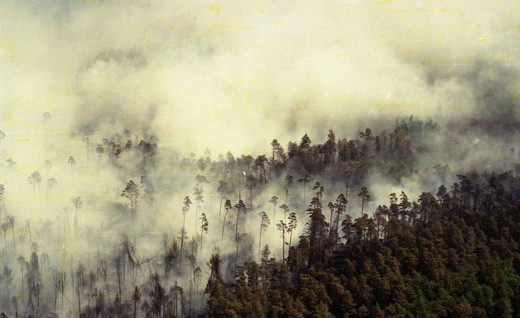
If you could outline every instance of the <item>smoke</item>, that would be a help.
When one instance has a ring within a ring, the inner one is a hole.
[[[216,151],[263,152],[272,137],[287,141],[306,132],[319,137],[323,136],[323,125],[337,129],[339,133],[363,126],[373,118],[413,114],[422,116],[459,115],[487,109],[486,114],[505,116],[514,112],[518,82],[515,75],[518,56],[513,39],[517,37],[515,2],[507,2],[499,6],[491,2],[482,2],[477,6],[440,1],[410,1],[365,3],[350,1],[264,3],[227,1],[216,4],[192,1],[190,5],[136,1],[131,4],[121,1],[88,1],[72,3],[57,1],[7,2],[2,3],[2,80],[4,109],[10,116],[40,123],[42,113],[48,110],[60,124],[62,133],[75,133],[87,124],[101,131],[110,131],[116,127],[153,128],[164,144],[184,150],[202,152],[208,147]]]
[[[194,172],[179,164],[181,158],[194,151],[197,159],[208,147],[215,156],[230,151],[234,154],[269,154],[271,140],[276,138],[283,146],[308,132],[314,143],[322,143],[331,127],[338,137],[354,138],[356,131],[372,126],[375,134],[398,118],[412,114],[442,122],[441,130],[421,136],[422,150],[416,153],[418,169],[396,182],[383,175],[372,175],[365,180],[373,196],[366,207],[369,212],[379,204],[388,204],[388,193],[405,191],[413,201],[421,191],[434,191],[439,184],[452,182],[453,175],[445,178],[437,171],[448,163],[451,172],[512,167],[519,159],[511,146],[518,141],[515,133],[519,117],[518,43],[520,3],[514,1],[467,3],[444,1],[281,1],[158,2],[154,1],[7,1],[0,3],[0,129],[7,134],[0,144],[2,182],[6,187],[6,214],[16,214],[19,231],[28,219],[33,222],[35,239],[52,242],[43,249],[56,257],[53,263],[70,265],[81,252],[92,258],[96,251],[110,256],[113,249],[121,249],[122,233],[138,236],[137,255],[142,261],[159,253],[161,233],[179,237],[183,198],[189,194],[194,202]],[[119,195],[129,180],[140,181],[142,157],[136,150],[123,153],[117,160],[98,156],[94,147],[117,134],[136,144],[142,139],[160,145],[154,164],[147,166],[147,176],[157,189],[153,205],[141,198],[136,222],[128,219],[128,201]],[[281,183],[255,193],[255,210],[243,220],[241,232],[253,233],[241,241],[241,257],[258,259],[256,235],[260,229],[260,210],[273,217],[263,240],[280,260],[282,241],[276,227],[283,213],[267,203],[271,196],[280,195]],[[205,188],[204,200],[197,213],[207,213],[210,228],[197,264],[203,268],[213,248],[220,247],[232,268],[235,247],[233,228],[219,228],[217,180]],[[305,228],[306,214],[301,185],[293,186],[289,200],[292,212],[298,212],[299,224],[293,235],[293,244]],[[322,181],[327,190],[324,202],[333,201],[343,190],[343,183],[328,184],[325,176],[313,175],[313,181]],[[187,219],[188,241],[201,233],[194,204]],[[71,199],[80,196],[84,204],[78,213],[79,233],[71,233],[75,221]],[[355,188],[350,190],[348,211],[355,215],[361,209]],[[54,220],[54,230],[48,237],[43,227],[47,220]],[[40,172],[42,183],[27,182],[34,171]],[[93,129],[88,143],[84,138],[86,125]],[[29,256],[29,248],[19,246],[17,252]],[[226,193],[234,205],[239,193]],[[237,212],[233,207],[229,216],[233,222]],[[313,192],[308,184],[306,202]],[[71,155],[77,164],[67,163]],[[16,166],[6,163],[10,157]]]

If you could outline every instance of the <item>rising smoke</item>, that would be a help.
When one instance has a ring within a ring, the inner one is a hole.
[[[270,141],[276,137],[283,146],[307,133],[321,143],[331,127],[341,137],[352,138],[367,127],[388,127],[397,118],[412,115],[441,122],[440,132],[423,137],[423,151],[416,156],[421,169],[411,173],[398,183],[376,173],[366,180],[373,185],[373,206],[387,201],[388,193],[404,190],[413,196],[447,182],[431,171],[436,164],[448,162],[453,173],[479,168],[489,172],[501,167],[512,168],[519,156],[510,148],[519,140],[515,133],[519,117],[518,39],[519,2],[480,1],[478,5],[445,1],[378,1],[366,2],[347,0],[303,3],[296,1],[261,2],[227,1],[214,2],[94,1],[35,1],[5,1],[0,6],[0,128],[7,136],[0,143],[2,182],[6,188],[4,215],[15,215],[20,225],[32,222],[42,250],[54,257],[53,264],[77,265],[78,259],[93,266],[100,255],[108,257],[114,244],[124,241],[122,232],[139,238],[135,246],[141,261],[158,254],[162,233],[178,237],[184,197],[190,195],[194,203],[195,171],[186,170],[176,164],[193,152],[198,159],[209,148],[213,160],[230,150],[234,154],[270,154]],[[100,160],[94,148],[117,133],[136,144],[142,139],[158,144],[157,157],[145,167],[147,176],[158,189],[154,203],[140,201],[137,222],[128,219],[128,201],[119,195],[129,180],[139,181],[143,173],[141,153],[124,154],[115,164],[105,154]],[[210,226],[207,243],[196,264],[208,275],[206,263],[213,248],[220,246],[224,258],[233,264],[234,250],[232,229],[226,229],[228,238],[222,241],[216,211],[220,209],[216,180],[210,180],[197,213],[207,213]],[[259,258],[254,240],[260,220],[260,210],[274,214],[268,201],[274,194],[282,197],[278,184],[257,193],[255,216],[248,216],[244,226],[243,246],[253,246],[250,258]],[[264,238],[280,259],[279,234],[272,223]],[[197,206],[193,204],[186,222],[190,239],[199,233],[199,219],[194,216]],[[81,196],[83,204],[76,216],[81,227],[73,234],[75,206],[70,201]],[[293,210],[301,210],[301,185],[294,188]],[[44,236],[44,223],[55,220],[55,234]],[[330,199],[342,190],[341,183],[327,185]],[[34,171],[38,171],[43,182],[27,182]],[[85,141],[85,126],[92,128],[91,144]],[[30,255],[30,247],[18,247],[18,254]],[[238,192],[228,194],[236,204]],[[506,159],[495,154],[511,153]],[[305,228],[302,219],[297,234]],[[5,262],[16,268],[15,260]]]

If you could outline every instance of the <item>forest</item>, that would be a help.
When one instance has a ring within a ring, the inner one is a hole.
[[[58,161],[44,160],[40,169],[24,175],[17,159],[9,157],[3,161],[6,182],[0,186],[0,219],[3,242],[0,253],[0,309],[9,317],[397,317],[514,317],[520,312],[520,247],[520,184],[518,155],[513,147],[493,158],[497,168],[511,168],[503,171],[455,170],[447,162],[425,163],[442,146],[429,140],[447,132],[439,123],[412,117],[400,119],[377,133],[368,127],[351,138],[338,138],[331,129],[323,143],[313,143],[307,134],[284,147],[275,139],[271,141],[269,154],[234,156],[230,151],[213,159],[209,148],[199,158],[192,153],[185,157],[160,144],[157,135],[126,130],[100,139],[88,124],[81,130],[82,150]],[[474,144],[464,145],[468,132],[462,129],[452,137],[458,149],[445,146],[449,156],[479,151]],[[17,211],[22,204],[14,193],[19,190],[35,212]],[[100,186],[109,175],[112,180],[109,186]],[[51,143],[52,136],[43,136],[42,142]],[[75,195],[67,194],[71,184]],[[53,116],[44,112],[45,121]],[[0,134],[4,140],[9,131]]]
[[[520,317],[520,44],[520,1],[378,0],[277,1],[35,0],[1,0],[0,5],[0,318],[105,318],[285,317]]]

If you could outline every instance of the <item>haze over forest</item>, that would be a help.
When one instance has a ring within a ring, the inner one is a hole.
[[[518,148],[520,120],[519,43],[520,2],[510,1],[461,2],[424,0],[420,1],[249,1],[191,2],[11,0],[0,3],[0,311],[11,317],[195,317],[249,317],[432,316],[516,316],[520,309],[519,241],[520,155]],[[433,260],[439,260],[438,271],[426,268]],[[385,282],[390,287],[383,292],[374,291]],[[444,244],[427,245],[442,236]]]

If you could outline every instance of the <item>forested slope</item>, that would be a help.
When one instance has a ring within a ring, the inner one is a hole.
[[[201,157],[160,146],[160,139],[148,131],[125,130],[110,136],[99,136],[87,125],[82,131],[82,149],[64,157],[46,159],[39,169],[29,173],[19,167],[26,158],[7,158],[3,164],[6,183],[1,188],[1,243],[0,307],[8,316],[111,317],[143,316],[148,317],[372,317],[376,316],[473,317],[513,317],[519,313],[519,276],[520,182],[514,138],[474,137],[474,130],[459,129],[409,117],[379,130],[365,129],[351,138],[337,138],[331,128],[322,144],[313,142],[308,134],[284,147],[277,139],[270,141],[269,153],[234,156],[230,151],[213,158],[209,148]]]

